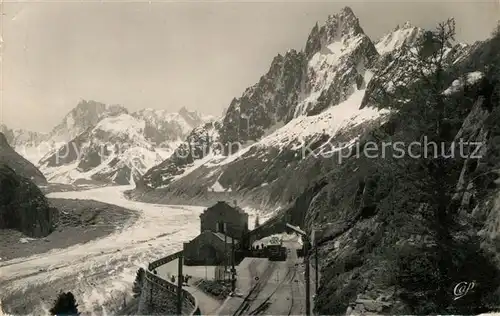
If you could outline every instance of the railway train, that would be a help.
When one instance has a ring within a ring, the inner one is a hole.
[[[287,252],[286,248],[281,245],[270,245],[266,247],[268,253],[268,257],[270,261],[286,261],[287,256]]]
[[[267,253],[270,261],[286,261],[287,255],[287,249],[280,244],[278,245],[268,245],[266,248]]]

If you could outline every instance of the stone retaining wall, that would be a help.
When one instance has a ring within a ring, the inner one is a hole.
[[[161,278],[154,274],[154,269],[178,258],[182,255],[182,251],[178,252],[150,263],[146,272],[140,297],[138,307],[138,314],[143,315],[176,315],[177,290],[177,285],[167,280]],[[201,315],[201,313],[195,298],[191,293],[183,289],[182,291],[183,301],[183,315]]]

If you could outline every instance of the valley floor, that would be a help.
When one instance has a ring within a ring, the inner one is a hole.
[[[67,247],[64,242],[59,246],[63,249],[56,249],[23,257],[11,255],[11,259],[0,261],[0,282],[2,307],[7,312],[19,314],[33,314],[40,315],[46,312],[60,291],[73,291],[83,315],[104,315],[121,307],[125,300],[130,300],[131,289],[137,269],[151,261],[181,249],[183,243],[195,237],[199,232],[199,215],[204,208],[192,206],[174,206],[150,204],[127,200],[122,193],[132,187],[122,186],[120,187],[105,187],[88,190],[50,193],[48,197],[52,199],[72,199],[89,203],[101,202],[115,205],[119,208],[128,209],[136,212],[136,219],[117,222],[117,230],[107,236],[80,244]],[[77,208],[66,211],[79,213]],[[61,200],[52,200],[56,203],[65,203]],[[74,235],[82,233],[75,230]]]

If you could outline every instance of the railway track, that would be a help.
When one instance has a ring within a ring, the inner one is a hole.
[[[301,315],[305,314],[305,307],[304,303],[305,293],[305,284],[302,276],[297,270],[297,276],[293,283],[292,281],[291,292],[291,303],[289,311],[288,316],[293,315]]]
[[[294,290],[293,292],[294,282],[295,276],[297,272],[297,271],[295,268],[294,275],[294,276],[291,281],[291,289],[290,293],[291,293],[290,301],[291,301],[289,310],[287,316],[291,316],[294,305]]]
[[[246,315],[246,313],[250,307],[252,301],[256,299],[262,289],[262,287],[266,285],[274,270],[276,265],[274,262],[271,262],[261,276],[252,287],[251,289],[245,298],[243,302],[233,314],[233,316],[237,316]],[[252,272],[252,277],[256,277],[253,274]]]
[[[271,303],[270,302],[271,299],[277,291],[286,282],[291,281],[295,278],[296,272],[295,268],[292,274],[292,270],[289,266],[286,274],[282,281],[278,284],[272,293],[259,305],[252,311],[251,311],[249,315],[260,315],[267,310],[267,309]],[[291,307],[290,310],[291,312]]]
[[[272,299],[279,290],[283,290],[284,283],[285,284],[290,286],[290,306],[283,306],[283,310],[279,313],[285,314],[287,312],[288,316],[294,315],[294,310],[296,299],[294,296],[294,292],[298,290],[300,291],[300,280],[296,280],[298,269],[296,265],[296,259],[291,258],[292,260],[288,262],[287,269],[284,277],[277,285],[270,294],[263,299],[258,300],[262,302],[252,310],[250,308],[252,307],[252,303],[256,301],[264,288],[267,284],[274,271],[276,270],[278,263],[276,262],[270,261],[268,266],[261,276],[252,287],[240,306],[238,308],[233,314],[233,316],[252,315],[263,315],[270,307],[273,303]],[[251,266],[250,270],[251,276],[255,281],[256,272]],[[274,307],[279,309],[282,307],[273,305]]]

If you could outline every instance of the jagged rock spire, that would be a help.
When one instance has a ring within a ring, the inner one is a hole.
[[[359,20],[354,13],[350,7],[345,7],[337,14],[329,16],[326,22],[325,27],[327,31],[328,41],[347,35],[356,35],[363,32],[362,28],[360,27]]]
[[[359,23],[359,20],[356,16],[351,8],[346,6],[337,14],[329,15],[324,25],[320,27],[316,24],[311,31],[306,44],[305,52],[307,57],[311,56],[316,52],[320,50],[323,45],[327,45],[346,36],[355,36],[364,33]]]

